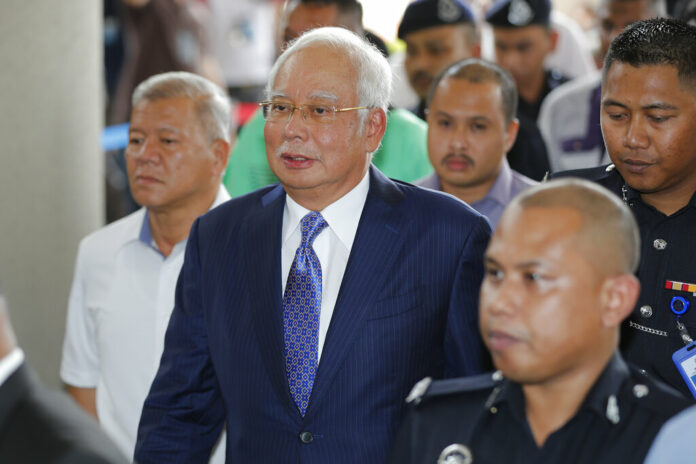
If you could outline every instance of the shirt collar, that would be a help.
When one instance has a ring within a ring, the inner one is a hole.
[[[348,250],[350,250],[356,234],[360,218],[369,190],[369,169],[360,182],[350,191],[338,200],[324,208],[320,213],[328,225]],[[310,212],[286,194],[286,200],[283,227],[283,243],[284,245],[297,228],[302,218]]]
[[[25,357],[23,350],[21,348],[15,347],[12,351],[0,360],[0,385],[3,385],[8,378],[15,372],[24,361]]]
[[[615,352],[586,397],[581,407],[589,409],[603,416],[607,415],[607,403],[611,395],[618,396],[621,388],[625,381],[630,375],[628,367],[618,352]]]
[[[488,193],[480,200],[472,204],[472,207],[480,202],[487,200],[492,200],[502,206],[506,206],[509,202],[511,195],[513,179],[512,171],[506,158],[504,157],[502,161],[502,167],[494,183]]]
[[[153,240],[149,220],[149,211],[145,208],[139,231],[137,237],[133,237],[146,245],[154,249],[159,253],[160,252]],[[225,187],[221,184],[219,187],[217,195],[208,211],[209,211],[230,199],[231,198]],[[182,242],[186,240],[185,238]]]
[[[630,375],[628,367],[619,353],[615,352],[581,404],[579,411],[587,409],[596,413],[603,417],[607,416],[607,412],[609,399],[612,395],[616,398],[619,394],[621,387]],[[526,423],[525,401],[523,391],[520,385],[511,381],[505,381],[501,386],[499,391],[495,391],[487,401],[492,405],[508,404],[512,415],[522,423]]]
[[[621,193],[623,201],[629,204],[633,203],[637,201],[648,205],[642,200],[640,192],[636,190],[629,186],[617,171],[617,174],[621,180],[622,184],[622,191]],[[696,190],[692,195],[687,205],[688,206],[696,207]],[[615,169],[614,165],[609,165],[612,166],[612,170],[616,170]]]

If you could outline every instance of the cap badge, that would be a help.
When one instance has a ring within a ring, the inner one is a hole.
[[[460,14],[460,10],[458,6],[454,0],[438,0],[438,18],[444,22],[451,22],[455,21],[459,18]]]
[[[532,21],[534,14],[530,5],[524,0],[512,0],[508,12],[508,21],[515,26],[526,26]]]

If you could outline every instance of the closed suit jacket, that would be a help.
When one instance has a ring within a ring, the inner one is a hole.
[[[482,274],[482,256],[491,233],[488,221],[464,203],[448,195],[389,180],[374,167],[370,169],[370,186],[328,331],[306,414],[301,416],[290,393],[285,369],[282,313],[281,238],[285,193],[279,184],[230,201],[198,219],[192,226],[161,363],[142,413],[135,455],[137,462],[204,462],[224,422],[227,430],[227,463],[384,463],[405,409],[404,399],[415,382],[428,375],[437,378],[475,374],[485,370],[487,359],[478,331],[477,312],[478,295]]]
[[[112,464],[128,462],[101,430],[97,422],[88,416],[64,393],[49,390],[41,385],[37,376],[23,363],[0,387],[0,463],[7,464]]]

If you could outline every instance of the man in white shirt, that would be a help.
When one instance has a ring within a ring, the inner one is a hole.
[[[5,464],[46,463],[97,464],[127,463],[126,459],[95,424],[93,419],[78,408],[63,392],[51,391],[43,386],[31,368],[26,364],[23,351],[18,345],[10,322],[5,300],[0,291],[0,462]]]
[[[491,231],[486,220],[464,203],[441,193],[390,180],[370,164],[383,136],[391,90],[391,71],[387,60],[360,37],[342,28],[318,28],[304,34],[286,49],[272,67],[263,108],[267,162],[281,182],[234,199],[197,220],[191,230],[159,371],[143,408],[135,454],[138,463],[198,462],[207,454],[224,422],[227,430],[227,462],[288,462],[347,464],[384,463],[405,407],[403,399],[419,378],[475,374],[486,368],[486,359],[476,327],[478,289],[482,276],[482,253]]]
[[[69,303],[67,326],[60,373],[71,394],[83,408],[97,417],[103,427],[125,454],[132,456],[142,405],[158,367],[166,330],[173,305],[175,284],[183,262],[186,242],[193,221],[202,214],[230,198],[220,183],[228,158],[230,105],[225,93],[218,87],[205,79],[190,73],[174,72],[155,76],[141,83],[134,93],[129,138],[126,154],[130,188],[134,198],[144,208],[86,237],[80,244]],[[224,449],[217,453],[218,462],[224,462]]]

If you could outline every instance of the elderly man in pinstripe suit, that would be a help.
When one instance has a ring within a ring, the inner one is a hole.
[[[272,70],[263,107],[268,161],[281,183],[230,201],[198,219],[190,234],[160,368],[143,409],[135,457],[138,462],[199,462],[205,459],[221,427],[226,423],[228,462],[384,463],[404,410],[404,397],[419,378],[470,375],[485,369],[486,355],[477,331],[477,302],[482,273],[482,256],[491,231],[487,220],[456,198],[387,179],[370,162],[385,130],[391,78],[387,60],[358,36],[339,28],[319,28],[304,34],[279,57]]]

